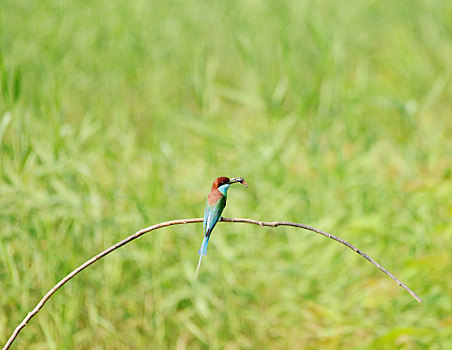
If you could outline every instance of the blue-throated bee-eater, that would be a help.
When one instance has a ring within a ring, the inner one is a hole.
[[[196,280],[201,264],[202,258],[206,253],[209,239],[213,229],[220,218],[224,208],[226,206],[227,194],[230,185],[234,183],[240,183],[246,187],[248,186],[244,179],[238,177],[234,178],[222,177],[218,177],[213,183],[211,191],[208,196],[204,214],[203,229],[203,239],[201,247],[198,252],[200,256],[195,275]]]

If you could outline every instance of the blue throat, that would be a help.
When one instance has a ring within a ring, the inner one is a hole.
[[[218,188],[218,189],[222,194],[226,199],[227,197],[227,192],[230,186],[230,184],[226,184],[224,185],[223,185],[219,187]]]

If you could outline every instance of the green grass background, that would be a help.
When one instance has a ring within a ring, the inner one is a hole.
[[[166,228],[153,232],[106,257],[70,281],[47,304],[19,335],[13,349],[395,349],[450,349],[452,345],[452,83],[452,2],[448,0],[378,1],[147,1],[1,0],[0,9],[0,341],[3,345],[15,327],[57,281],[92,256],[144,226],[172,219],[200,217],[213,179],[221,175],[246,177],[250,188],[232,187],[224,216],[302,222],[333,233],[358,246],[405,282],[425,300],[422,305],[357,254],[332,241],[312,233],[291,228],[263,228],[239,224],[217,225],[197,282],[193,278],[202,237],[200,224]]]

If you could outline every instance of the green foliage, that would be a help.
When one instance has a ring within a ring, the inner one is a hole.
[[[288,228],[271,229],[237,224],[218,224],[197,281],[193,280],[201,239],[201,225],[177,226],[153,232],[114,253],[76,277],[60,290],[20,334],[15,349],[239,349],[310,349],[363,348],[442,349],[451,348],[452,192],[452,3],[448,0],[382,1],[115,1],[59,1],[1,0],[0,23],[0,343],[58,280],[95,254],[141,228],[166,220],[203,216],[205,198],[216,175],[244,176],[250,188],[232,187],[224,216],[301,222],[329,231],[355,244],[395,274],[425,300],[421,305],[369,263],[336,243],[309,232]]]

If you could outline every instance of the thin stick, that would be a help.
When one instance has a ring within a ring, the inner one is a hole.
[[[235,222],[244,223],[248,223],[258,225],[262,227],[265,226],[273,227],[282,226],[290,226],[300,228],[314,232],[320,234],[336,241],[346,246],[354,251],[363,257],[375,266],[386,274],[392,279],[401,287],[405,289],[410,295],[419,302],[422,302],[422,299],[417,296],[414,292],[391,273],[378,263],[365,253],[351,244],[344,240],[338,237],[318,229],[302,224],[297,223],[280,221],[270,222],[265,222],[248,219],[222,218],[221,221],[234,223]]]
[[[32,317],[36,315],[55,292],[71,279],[86,268],[110,253],[148,232],[161,228],[174,225],[204,222],[202,218],[193,218],[191,219],[184,219],[165,222],[150,226],[137,232],[100,253],[84,263],[66,276],[51,289],[47,293],[40,301],[32,311],[28,313],[24,319],[16,328],[2,350],[8,350],[21,330],[25,327]],[[220,221],[230,223],[245,223],[258,225],[262,227],[266,226],[270,227],[289,226],[300,228],[315,232],[334,240],[346,246],[359,254],[385,273],[399,285],[411,294],[419,303],[423,301],[414,292],[387,270],[366,254],[351,244],[340,238],[328,233],[312,227],[303,224],[283,221],[266,222],[249,219],[235,218],[221,218]]]
[[[130,236],[107,249],[90,259],[70,273],[54,286],[40,301],[32,311],[28,313],[24,320],[19,324],[3,348],[3,350],[7,350],[11,345],[21,330],[24,328],[31,318],[37,314],[52,295],[67,282],[80,272],[89,266],[102,258],[108,254],[133,240],[148,232],[164,227],[173,225],[193,223],[203,222],[203,218],[195,218],[197,219],[176,220],[157,224],[143,229]]]

